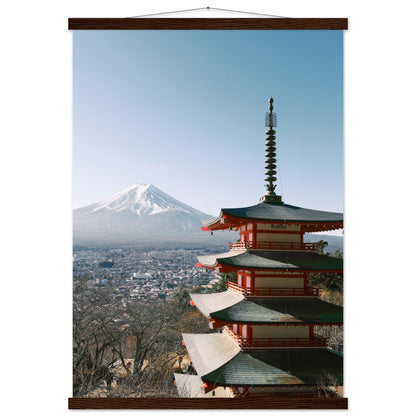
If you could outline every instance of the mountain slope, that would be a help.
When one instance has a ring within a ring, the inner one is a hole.
[[[208,232],[201,231],[201,220],[212,217],[179,201],[150,184],[138,184],[108,198],[73,211],[74,244],[92,244],[96,245],[121,244],[156,243],[160,245],[164,243],[191,243],[199,242],[211,245],[224,245],[224,252],[228,247],[225,242],[238,240],[238,234],[234,232],[215,232],[213,236]],[[310,234],[305,234],[304,242],[325,240],[329,243],[325,251],[333,252],[338,248],[342,250],[343,238],[341,237]]]
[[[143,241],[202,241],[208,238],[201,230],[201,220],[211,216],[195,209],[177,200],[150,184],[137,184],[123,191],[104,200],[74,210],[73,217],[74,241],[78,243],[84,242],[97,242],[133,243]]]

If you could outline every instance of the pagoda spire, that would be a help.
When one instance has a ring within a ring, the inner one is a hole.
[[[272,128],[276,126],[276,115],[273,111],[273,98],[269,98],[269,110],[266,114],[266,127],[270,127],[266,132],[266,145],[265,172],[266,190],[266,194],[260,198],[260,202],[269,202],[282,203],[281,196],[276,195],[275,191],[276,185],[273,183],[277,180],[276,176],[276,142],[275,144],[276,137],[275,135],[276,131]]]

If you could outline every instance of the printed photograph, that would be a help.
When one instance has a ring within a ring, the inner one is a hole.
[[[73,397],[164,398],[343,397],[343,213],[344,209],[343,98],[343,30],[76,30],[73,34]]]

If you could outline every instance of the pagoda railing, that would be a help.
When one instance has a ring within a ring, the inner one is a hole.
[[[272,296],[305,297],[315,297],[319,296],[319,289],[314,287],[298,288],[258,288],[254,289],[242,287],[237,284],[233,282],[227,281],[227,288],[233,291],[244,295],[248,297],[265,297]]]
[[[237,284],[233,282],[227,281],[226,284],[227,289],[231,290],[238,293],[245,295],[247,294],[247,289],[238,285]]]
[[[287,250],[310,251],[316,251],[317,247],[316,243],[307,243],[285,242],[259,242],[255,243],[248,241],[244,242],[238,241],[240,242],[229,242],[229,248],[232,250],[243,250],[247,249],[258,250]]]
[[[241,346],[241,337],[232,330],[232,327],[226,326],[225,325],[222,329],[222,332],[228,335],[234,342],[240,346]]]
[[[262,349],[273,348],[291,348],[314,347],[325,347],[327,344],[327,338],[316,335],[314,335],[312,339],[308,338],[274,338],[270,337],[256,338],[245,338],[236,333],[232,330],[232,326],[224,326],[222,330],[225,333],[242,348]]]
[[[315,336],[311,339],[307,338],[254,338],[250,339],[244,338],[241,339],[241,348],[265,348],[292,347],[322,347],[326,346],[326,338]]]

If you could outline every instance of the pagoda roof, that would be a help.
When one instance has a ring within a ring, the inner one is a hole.
[[[246,220],[253,220],[271,222],[306,223],[343,223],[343,214],[341,213],[324,211],[309,209],[283,203],[261,202],[252,206],[240,208],[223,208],[217,218],[204,220],[203,224],[208,230],[212,226],[216,225],[221,222],[222,218],[229,217]]]
[[[336,382],[342,385],[343,381],[343,355],[326,348],[324,349],[311,349],[269,350],[242,351],[222,366],[203,376],[202,380],[216,385],[231,386],[259,386],[304,384],[315,386],[319,384],[332,385]]]
[[[194,367],[200,377],[211,372],[220,367],[230,360],[239,353],[240,348],[228,335],[220,333],[202,334],[183,334],[182,336]]]
[[[301,385],[334,384],[334,378],[342,385],[343,373],[343,355],[326,348],[318,349],[290,349],[242,351],[227,335],[219,333],[212,334],[182,334],[189,354],[197,372],[203,381],[219,386],[261,386],[284,385]]]
[[[288,323],[322,324],[342,324],[343,320],[343,308],[316,298],[309,299],[289,298],[276,298],[272,299],[253,299],[249,300],[245,299],[234,305],[212,313],[210,314],[210,318],[226,322],[259,324]]]
[[[209,294],[190,294],[191,299],[202,313],[207,317],[213,312],[219,311],[223,309],[234,305],[240,302],[244,299],[244,296],[235,292],[227,290],[227,291]]]
[[[271,252],[263,251],[231,251],[226,253],[197,257],[202,266],[209,267],[227,266],[233,269],[271,269],[325,271],[342,271],[343,265],[343,260],[314,252],[276,251]]]

